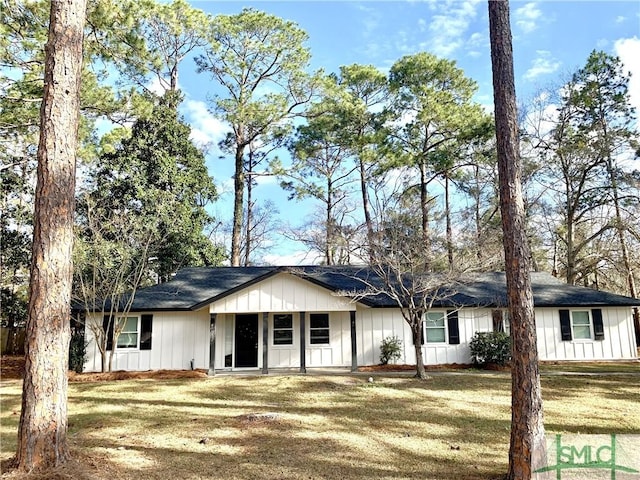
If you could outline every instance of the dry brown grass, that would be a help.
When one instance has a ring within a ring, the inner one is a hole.
[[[7,472],[2,478],[13,480],[50,478],[111,480],[128,479],[406,479],[496,479],[506,471],[510,415],[510,379],[508,374],[456,372],[434,375],[427,383],[412,379],[409,373],[392,376],[374,373],[374,382],[368,384],[366,376],[230,376],[167,380],[142,379],[70,384],[69,437],[74,462],[43,476],[21,476]],[[633,376],[564,377],[556,376],[542,378],[547,430],[556,433],[640,433],[640,382]],[[1,383],[2,401],[0,439],[2,460],[8,460],[14,452],[20,404],[20,381],[14,380]]]

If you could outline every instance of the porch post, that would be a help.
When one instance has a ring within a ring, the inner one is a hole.
[[[215,376],[215,355],[216,333],[216,321],[217,313],[210,313],[210,332],[209,361],[209,365],[208,376]]]
[[[305,312],[300,312],[300,373],[306,373],[306,342],[305,333],[306,329]]]
[[[269,312],[263,312],[262,319],[262,337],[263,345],[262,374],[268,374],[268,349],[269,345],[268,338],[268,322]]]
[[[356,319],[356,311],[350,311],[350,320],[351,342],[351,371],[356,372],[358,368],[357,353],[357,342]]]

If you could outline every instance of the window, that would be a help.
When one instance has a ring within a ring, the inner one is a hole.
[[[291,314],[274,314],[273,319],[273,345],[293,345],[293,320]]]
[[[330,344],[329,315],[325,313],[318,314],[313,312],[310,316],[310,327],[309,344]]]
[[[571,313],[572,329],[573,339],[578,340],[582,339],[586,339],[590,340],[592,338],[591,333],[591,327],[590,316],[589,311],[572,311]]]
[[[597,308],[589,310],[579,310],[571,311],[567,309],[560,309],[559,312],[561,341],[581,340],[593,340],[600,341],[605,339],[605,326],[602,309]]]
[[[445,314],[442,312],[428,312],[425,319],[426,339],[426,343],[442,343],[446,342]]]
[[[121,330],[117,340],[117,348],[138,348],[138,317],[120,317],[118,320],[118,326]]]

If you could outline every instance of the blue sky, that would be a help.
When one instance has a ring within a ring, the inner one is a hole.
[[[478,83],[479,89],[475,99],[492,111],[492,96],[487,4],[485,0],[367,1],[237,1],[233,0],[195,1],[191,5],[212,14],[236,14],[244,7],[253,7],[292,21],[308,33],[312,69],[322,68],[327,72],[337,72],[340,66],[354,63],[371,64],[385,71],[402,56],[424,51],[455,60],[468,76]],[[558,83],[570,73],[584,64],[590,52],[596,49],[620,56],[627,69],[634,74],[631,86],[632,101],[640,112],[640,1],[511,1],[511,11],[516,87],[519,102],[525,102],[542,89]],[[193,139],[199,142],[217,143],[226,129],[224,125],[207,111],[206,95],[214,90],[205,75],[196,75],[194,62],[188,59],[181,67],[180,85],[186,96],[182,114],[193,129]],[[221,199],[214,208],[214,213],[220,220],[228,222],[231,217],[231,185],[232,159],[220,159],[217,150],[209,151],[207,164],[222,193]],[[257,197],[271,199],[278,205],[283,222],[300,223],[313,207],[312,203],[293,204],[286,200],[287,194],[280,190],[274,178],[262,182],[256,190]],[[314,258],[303,256],[304,247],[278,237],[265,260],[275,264],[310,263]]]

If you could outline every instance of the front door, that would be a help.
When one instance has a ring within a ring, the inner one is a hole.
[[[235,318],[235,368],[241,368],[258,367],[258,314],[237,314]]]

